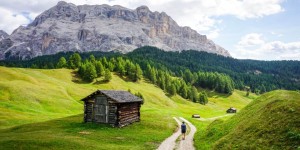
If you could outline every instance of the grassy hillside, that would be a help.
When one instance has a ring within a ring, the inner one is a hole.
[[[42,148],[47,149],[61,149],[70,148],[77,149],[81,148],[96,149],[155,149],[159,144],[162,141],[172,133],[175,128],[175,121],[171,118],[174,116],[182,116],[189,119],[191,115],[197,113],[204,117],[211,117],[225,114],[225,110],[231,105],[240,109],[246,105],[252,100],[244,96],[246,92],[237,91],[229,96],[210,93],[211,96],[209,104],[205,106],[187,101],[179,96],[168,97],[161,89],[144,81],[138,83],[128,82],[114,75],[112,80],[108,83],[101,83],[97,82],[89,83],[85,83],[79,82],[72,72],[72,70],[64,69],[47,70],[31,69],[10,68],[0,67],[0,149],[38,149]],[[114,128],[104,125],[84,124],[82,121],[83,105],[79,100],[97,89],[111,89],[126,90],[131,89],[132,92],[138,92],[142,93],[145,99],[145,103],[141,109],[141,122],[133,124],[124,128]]]
[[[221,120],[217,120],[210,124],[205,132],[199,134],[201,139],[205,139],[197,145],[205,144],[207,149],[257,149],[295,149],[300,148],[300,93],[289,91],[278,90],[267,93],[255,100],[246,107],[239,113],[226,121]]]

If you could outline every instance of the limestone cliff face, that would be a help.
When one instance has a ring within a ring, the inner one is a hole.
[[[170,17],[165,13],[154,12],[150,11],[148,7],[144,6],[139,7],[134,10],[128,9],[120,6],[98,5],[83,5],[77,6],[73,4],[60,1],[57,5],[39,15],[32,23],[25,27],[21,26],[14,31],[11,35],[2,39],[0,43],[0,59],[16,58],[21,59],[30,59],[37,56],[53,54],[64,51],[77,51],[81,52],[94,51],[118,51],[124,53],[129,52],[139,47],[146,46],[154,46],[167,51],[177,51],[193,49],[194,50],[205,51],[226,56],[231,56],[227,51],[210,40],[204,35],[200,35],[194,30],[188,27],[181,27]]]

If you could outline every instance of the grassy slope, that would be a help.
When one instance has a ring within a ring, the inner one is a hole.
[[[178,96],[169,97],[160,89],[153,85],[143,81],[138,83],[127,82],[114,75],[111,82],[103,84],[91,83],[78,83],[70,70],[65,69],[49,70],[25,69],[0,67],[0,129],[0,146],[6,149],[13,148],[21,149],[42,148],[56,149],[73,148],[85,148],[83,147],[102,149],[155,149],[162,140],[170,135],[175,128],[175,121],[172,120],[172,116],[181,116],[190,118],[191,114],[197,113],[204,117],[210,117],[225,114],[225,110],[230,106],[234,106],[240,109],[250,102],[248,98],[244,97],[245,93],[238,91],[231,96],[221,95],[215,95],[210,98],[210,103],[205,106],[187,101]],[[129,89],[133,92],[141,92],[145,98],[145,103],[141,109],[142,121],[124,128],[118,129],[103,125],[82,124],[82,115],[83,107],[80,99],[97,89],[121,89],[125,90]],[[192,120],[197,124],[199,122]]]
[[[292,91],[287,91],[279,90],[267,93],[251,103],[239,113],[226,121],[222,120],[217,120],[210,124],[206,130],[198,135],[204,140],[196,144],[205,145],[202,149],[276,149],[295,149],[300,148],[300,94]]]

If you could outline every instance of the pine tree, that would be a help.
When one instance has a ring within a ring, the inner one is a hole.
[[[112,77],[111,73],[109,69],[105,69],[105,72],[104,81],[109,82],[112,78]]]
[[[250,93],[250,87],[248,88],[246,88],[246,96],[248,97]]]
[[[103,66],[106,68],[108,68],[108,62],[106,58],[107,57],[103,57],[99,60],[101,61]]]
[[[121,76],[125,76],[126,74],[125,66],[120,62],[118,62],[117,65],[117,71],[120,75]]]
[[[166,87],[165,76],[160,76],[157,81],[158,86],[163,90],[166,90]],[[155,78],[156,80],[156,77]]]
[[[143,74],[142,70],[139,65],[140,64],[136,64],[135,69],[136,67],[135,73],[135,77],[134,81],[138,81],[142,79]]]
[[[151,71],[152,69],[149,63],[147,63],[145,73],[145,77],[149,79],[150,81],[151,77]]]
[[[75,53],[70,56],[68,66],[69,64],[69,68],[74,69],[78,68],[81,64],[81,56],[77,53]]]
[[[98,77],[104,76],[105,72],[105,70],[101,62],[102,61],[96,61],[95,63],[95,67],[97,74]]]
[[[115,58],[113,57],[108,61],[110,62],[115,66],[117,62]]]
[[[88,63],[87,62],[86,67],[84,74],[84,80],[90,82],[92,82],[94,78],[95,79],[97,77],[97,73],[95,67],[92,63]]]
[[[121,76],[125,76],[126,74],[125,66],[125,62],[122,57],[118,57],[117,59],[116,66],[116,70],[120,75]]]
[[[136,66],[131,62],[129,62],[127,68],[128,71],[127,71],[129,79],[133,81],[137,81],[136,72]]]
[[[184,73],[183,79],[188,83],[190,83],[192,86],[194,79],[193,75],[189,69],[186,69]]]
[[[157,79],[157,72],[155,68],[152,68],[150,72],[150,79],[154,85],[155,83],[156,85]]]
[[[115,66],[113,62],[108,62],[108,68],[111,72],[114,71]]]
[[[192,89],[192,93],[193,97],[192,95],[192,100],[193,102],[197,102],[198,98],[198,92],[195,86],[193,86]]]
[[[174,84],[170,84],[172,85],[169,85],[168,89],[168,93],[171,95],[175,95],[176,93],[176,88]]]
[[[125,63],[125,67],[126,75],[129,76],[130,76],[131,72],[131,70],[132,62],[128,60],[126,60]]]
[[[198,96],[198,92],[196,88],[197,87],[191,86],[193,87],[190,86],[188,91],[188,95],[187,98],[194,102],[197,102]]]
[[[232,93],[234,90],[234,86],[233,82],[229,76],[224,76],[225,80],[225,86],[224,93],[228,94],[232,94]]]
[[[199,94],[199,102],[204,105],[206,105],[208,102],[208,100],[206,92],[203,92]]]
[[[65,58],[63,57],[62,56],[59,60],[59,62],[57,64],[57,68],[62,68],[67,67],[67,62]]]
[[[186,82],[182,83],[180,90],[180,94],[183,98],[187,98],[187,96],[188,92],[187,87],[185,83]]]
[[[83,64],[81,64],[78,70],[78,72],[79,76],[83,79],[84,74],[86,70],[86,66],[83,62]]]
[[[96,60],[94,56],[95,55],[90,55],[89,60],[91,63],[95,64]]]

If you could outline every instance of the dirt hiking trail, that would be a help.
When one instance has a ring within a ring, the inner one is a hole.
[[[176,121],[178,123],[178,127],[176,132],[171,135],[171,136],[164,140],[158,148],[157,150],[175,150],[173,149],[180,150],[193,150],[195,149],[193,145],[194,134],[196,133],[196,127],[191,123],[187,120],[179,116],[180,120],[178,118],[174,117],[173,117]],[[180,126],[181,128],[182,121],[184,121],[188,127],[189,131],[187,135],[186,136],[185,140],[182,140],[181,136],[181,131]],[[179,143],[176,143],[176,140],[179,139]]]

